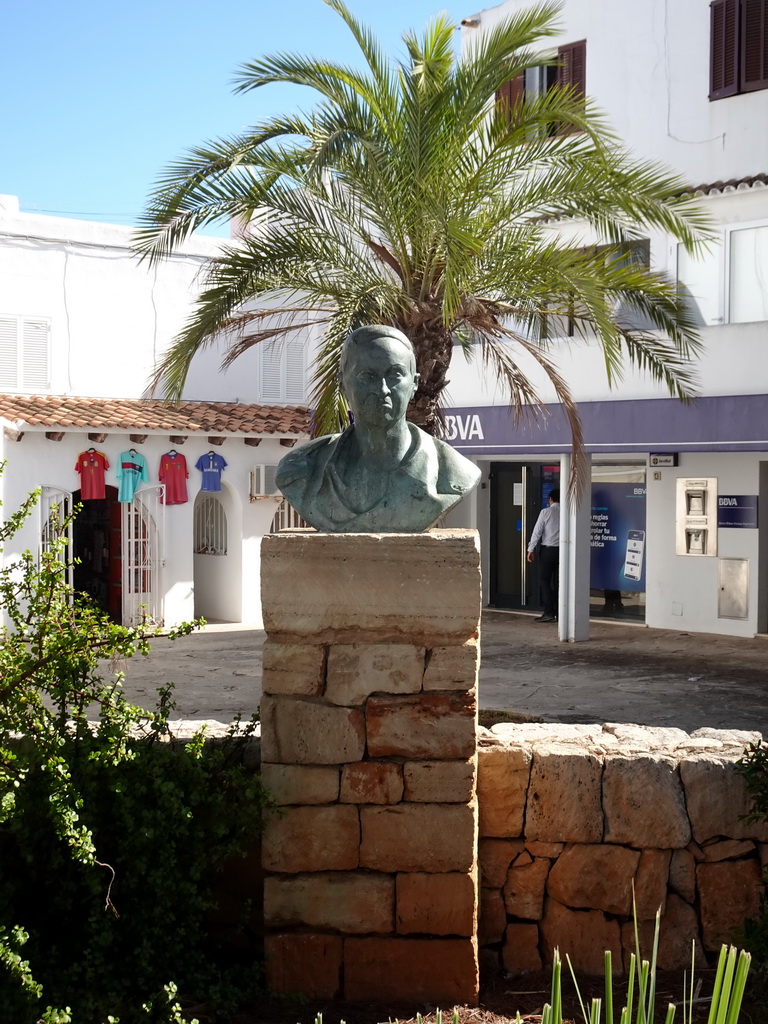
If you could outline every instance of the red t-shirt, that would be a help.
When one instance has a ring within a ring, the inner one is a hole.
[[[188,472],[185,456],[179,453],[162,455],[158,474],[160,482],[165,484],[165,504],[170,505],[186,503],[188,499],[186,481],[188,477]]]
[[[109,468],[108,460],[104,454],[95,450],[83,451],[78,455],[75,469],[81,476],[81,500],[105,499],[105,470]]]

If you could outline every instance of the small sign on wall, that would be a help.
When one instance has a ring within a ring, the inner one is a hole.
[[[717,520],[718,528],[745,529],[758,529],[758,495],[719,495],[718,500],[718,516]]]
[[[674,467],[678,465],[678,453],[650,453],[648,457],[649,465],[654,468],[669,467]]]

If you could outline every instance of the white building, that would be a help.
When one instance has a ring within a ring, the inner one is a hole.
[[[229,374],[220,374],[217,351],[208,351],[195,361],[182,402],[172,407],[145,394],[156,359],[182,327],[197,291],[199,269],[220,243],[198,236],[156,267],[140,264],[130,250],[130,228],[20,213],[16,196],[0,197],[0,456],[7,463],[0,484],[5,512],[14,511],[32,489],[42,488],[40,508],[5,553],[5,558],[45,545],[50,505],[69,507],[83,499],[81,479],[75,469],[80,453],[102,452],[108,461],[102,498],[86,498],[75,522],[72,551],[82,561],[74,570],[74,584],[91,594],[117,621],[136,622],[144,618],[172,625],[194,617],[256,623],[260,621],[259,540],[269,530],[280,500],[270,496],[275,464],[298,437],[307,435],[308,415],[305,405],[305,345],[290,345],[248,353]],[[186,502],[166,505],[158,474],[162,455],[174,451],[185,459],[188,473]],[[133,452],[144,457],[147,473],[131,501],[118,501],[120,454]],[[195,463],[218,454],[226,463],[218,491],[202,490],[203,475]]]
[[[768,2],[764,0],[675,0],[565,0],[561,33],[550,45],[568,59],[620,138],[640,157],[658,159],[688,179],[715,222],[719,241],[708,256],[695,263],[661,233],[648,238],[651,264],[679,278],[698,305],[704,350],[699,369],[700,399],[685,407],[638,374],[629,374],[615,392],[608,391],[598,349],[569,338],[562,341],[556,360],[579,404],[592,464],[591,574],[589,509],[565,510],[562,559],[560,636],[577,638],[586,635],[586,594],[591,585],[592,611],[637,616],[653,626],[745,636],[768,632],[768,265]],[[479,366],[460,367],[457,351],[449,394],[448,439],[483,468],[483,482],[461,522],[479,527],[484,547],[486,602],[501,607],[538,607],[537,582],[523,556],[537,509],[568,466],[568,434],[557,410],[544,424],[515,426],[493,381],[483,380]],[[463,46],[527,3],[509,0],[462,21]],[[526,88],[542,87],[529,77]]]

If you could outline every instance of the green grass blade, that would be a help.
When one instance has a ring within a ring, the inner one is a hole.
[[[650,965],[649,961],[643,959],[638,974],[638,984],[637,1015],[636,1020],[638,1024],[649,1024],[646,1018],[646,1003]]]
[[[708,1024],[715,1024],[719,1010],[720,994],[722,990],[723,976],[724,976],[727,952],[726,946],[723,944],[720,951],[713,990],[712,998],[708,1020]]]
[[[732,988],[736,963],[736,949],[731,946],[726,957],[725,970],[722,979],[721,989],[718,993],[718,1011],[716,1020],[716,1024],[725,1024],[730,992]]]
[[[589,1024],[600,1024],[601,1010],[601,999],[594,996],[590,1009]]]
[[[613,998],[612,975],[612,955],[610,950],[606,950],[604,958],[605,984],[605,1018],[606,1024],[613,1024]]]
[[[566,960],[575,988],[578,1000],[580,1005],[582,1016],[586,1024],[587,1024],[588,1020],[586,1009],[580,990],[569,954],[566,954]]]
[[[633,1012],[634,990],[637,967],[637,958],[634,952],[630,954],[629,975],[627,989],[627,1001],[625,1009],[626,1013],[626,1022],[622,1019],[621,1024],[627,1024],[631,1021]]]
[[[671,1002],[668,1006],[664,1024],[673,1024],[675,1016],[676,1008]]]
[[[551,997],[553,1024],[561,1024],[562,1020],[562,964],[560,959],[559,950],[556,949],[554,954],[552,970],[552,976]]]
[[[751,963],[751,954],[742,950],[739,953],[739,957],[726,1024],[737,1024],[745,989],[747,978]]]
[[[658,949],[660,933],[660,927],[661,907],[656,911],[652,954],[650,970],[648,999],[647,1004],[647,1020],[652,1024],[655,1012],[656,976],[657,970]]]

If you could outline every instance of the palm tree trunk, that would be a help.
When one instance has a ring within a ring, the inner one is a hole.
[[[453,348],[452,336],[441,320],[431,319],[417,324],[409,323],[396,325],[411,339],[416,355],[417,370],[420,375],[417,391],[408,408],[407,419],[434,436],[438,432],[442,421],[440,406],[442,393],[448,382],[447,375]]]

